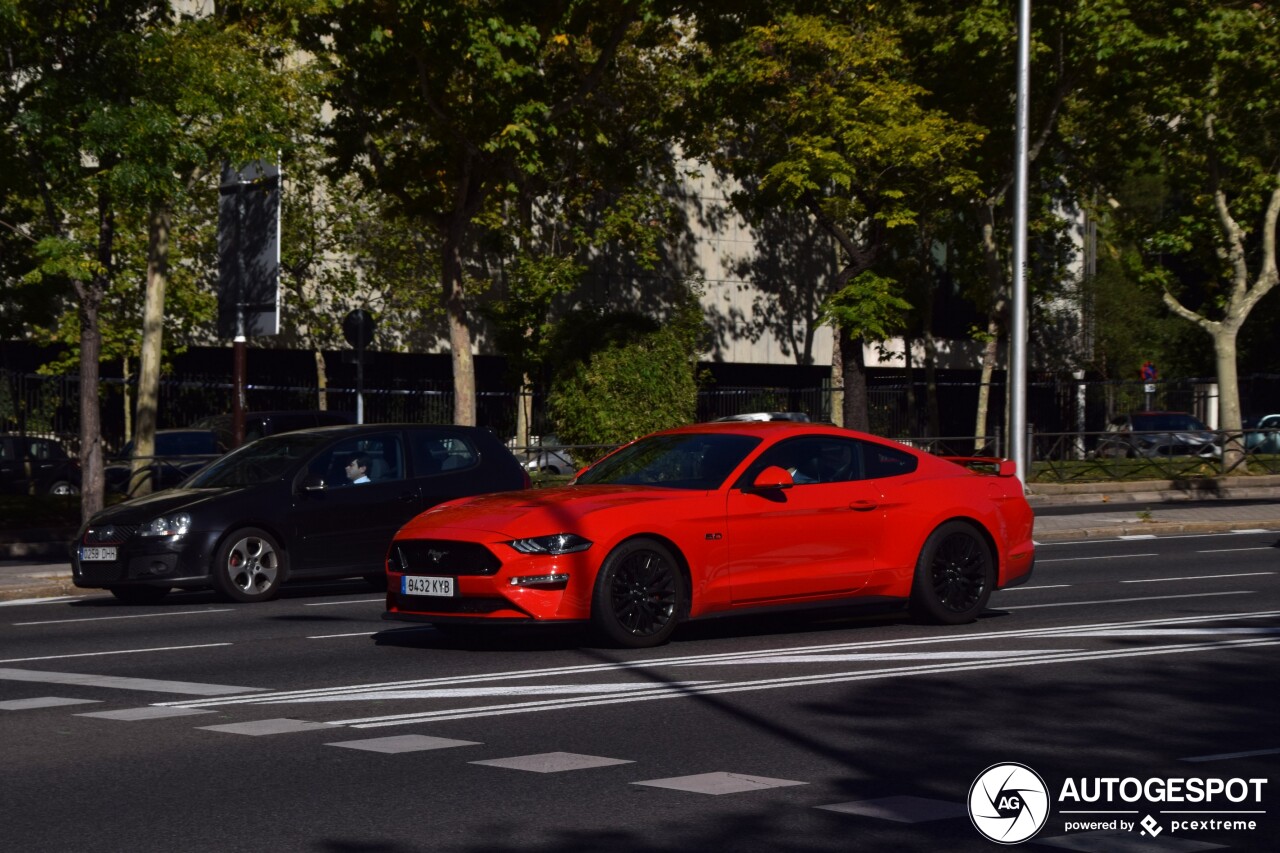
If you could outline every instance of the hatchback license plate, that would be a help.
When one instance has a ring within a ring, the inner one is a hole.
[[[401,593],[408,595],[418,595],[444,597],[454,597],[456,593],[456,579],[452,577],[404,576],[402,580]]]
[[[117,559],[117,551],[116,547],[82,547],[80,550],[80,557],[81,561],[113,561]]]

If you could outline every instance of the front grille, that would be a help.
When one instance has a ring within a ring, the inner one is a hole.
[[[82,544],[91,546],[106,545],[119,545],[127,541],[138,529],[138,525],[102,525],[86,529]]]
[[[416,573],[483,576],[496,574],[501,566],[500,560],[484,546],[476,543],[445,540],[408,540],[395,543],[393,561],[398,560],[401,573]]]
[[[76,579],[87,584],[105,585],[125,579],[125,566],[118,562],[79,562],[75,574]]]

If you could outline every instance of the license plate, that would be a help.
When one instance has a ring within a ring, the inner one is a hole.
[[[80,550],[80,557],[81,561],[113,561],[117,559],[117,551],[116,547],[82,547]]]
[[[456,579],[452,577],[403,576],[401,590],[402,594],[444,597],[452,597],[456,595]]]

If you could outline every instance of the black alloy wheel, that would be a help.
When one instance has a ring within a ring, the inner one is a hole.
[[[620,545],[605,560],[597,579],[593,596],[592,621],[599,632],[610,642],[629,648],[646,648],[664,644],[675,630],[684,601],[684,582],[676,559],[669,549],[657,540],[634,539]]]
[[[984,609],[994,588],[996,574],[991,549],[982,534],[970,524],[962,521],[952,521],[939,526],[927,539],[918,560],[911,595],[911,611],[920,620],[940,624],[963,624],[973,621]]]

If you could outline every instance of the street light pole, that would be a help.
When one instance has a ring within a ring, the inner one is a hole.
[[[1010,388],[1010,440],[1011,456],[1016,465],[1017,475],[1025,487],[1030,473],[1027,442],[1026,413],[1027,403],[1026,386],[1028,333],[1027,316],[1027,209],[1028,187],[1028,112],[1030,61],[1030,0],[1019,0],[1015,150],[1015,187],[1013,229],[1013,286],[1011,311],[1009,384]]]

